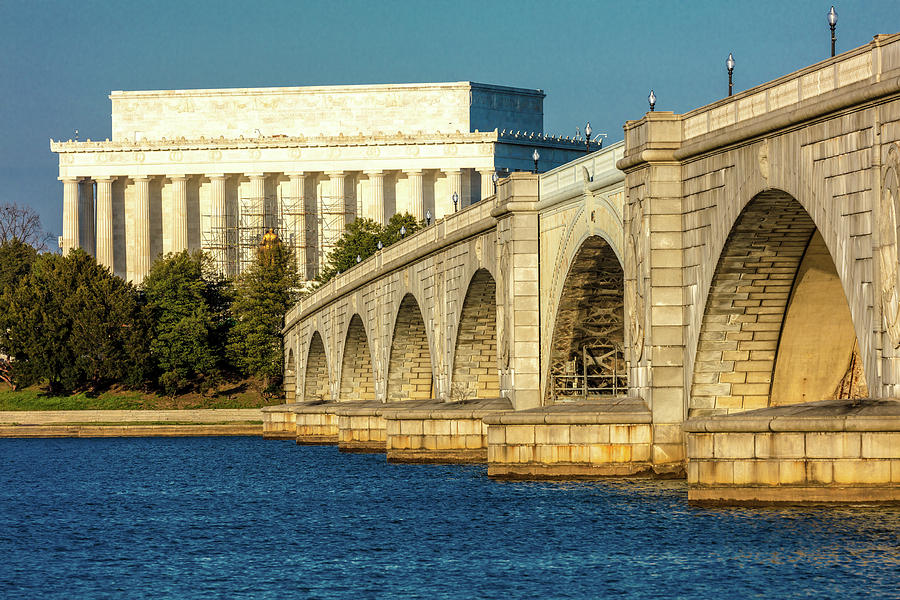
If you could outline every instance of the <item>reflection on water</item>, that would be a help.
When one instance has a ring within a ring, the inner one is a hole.
[[[253,438],[149,438],[131,439],[0,440],[0,597],[257,598],[312,597],[533,598],[661,597],[900,598],[900,513],[896,507],[697,508],[688,505],[683,481],[616,480],[586,483],[491,482],[482,466],[389,465],[382,455],[346,455],[331,447],[305,447]]]

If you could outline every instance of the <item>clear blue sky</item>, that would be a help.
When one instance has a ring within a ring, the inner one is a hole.
[[[647,108],[646,98],[651,86],[658,97],[657,109],[683,112],[718,99],[728,93],[724,59],[733,51],[737,92],[828,57],[830,37],[826,17],[830,2],[779,0],[753,2],[698,0],[685,1],[599,0],[575,1],[444,1],[358,0],[252,2],[187,0],[131,2],[0,0],[0,202],[15,201],[38,209],[46,229],[58,235],[61,229],[61,186],[48,139],[69,139],[77,127],[81,138],[104,139],[110,135],[110,90],[165,89],[451,81],[464,80],[545,89],[545,132],[571,135],[589,119],[595,132],[608,132],[610,141],[621,139],[624,120],[639,118]],[[862,0],[838,3],[838,52],[865,44],[876,34],[900,32],[900,0]]]

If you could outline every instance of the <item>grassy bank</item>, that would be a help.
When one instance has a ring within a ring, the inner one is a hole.
[[[10,411],[75,410],[138,410],[143,409],[156,410],[179,409],[217,409],[254,408],[283,403],[282,399],[264,398],[250,386],[247,381],[236,385],[224,386],[207,395],[189,394],[172,397],[126,390],[111,390],[96,394],[81,393],[65,396],[52,395],[37,386],[20,390],[13,390],[7,385],[0,382],[0,410]]]

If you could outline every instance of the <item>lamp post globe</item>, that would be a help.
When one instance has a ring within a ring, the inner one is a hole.
[[[426,210],[425,218],[426,220],[426,225],[430,225],[431,219],[432,219],[432,215],[429,208],[429,210]]]
[[[588,121],[585,127],[586,145],[586,149],[589,150],[590,138],[591,138],[592,130],[591,126],[589,121]]]
[[[454,191],[451,197],[454,207],[454,212],[458,212],[458,207],[459,197],[458,192]]]
[[[377,249],[380,250],[383,248],[383,244],[381,240],[378,240],[377,243]]]
[[[827,17],[831,32],[831,57],[835,56],[835,43],[836,39],[835,34],[836,25],[838,21],[838,16],[833,5],[831,7]]]
[[[534,173],[538,173],[538,162],[540,158],[540,154],[536,148],[535,148],[532,155],[532,158],[534,162]]]
[[[406,229],[404,224],[402,227],[401,225],[400,233],[401,237],[404,237],[406,233]]]
[[[499,180],[499,176],[497,172],[495,171],[492,175],[491,179],[492,179],[493,184],[494,188],[494,193],[496,196],[497,190],[497,185]]]
[[[648,97],[648,100],[650,108],[650,112],[653,112],[655,110],[655,106],[656,102],[657,99],[653,90],[651,89],[650,93]]]
[[[728,73],[728,94],[730,97],[733,93],[733,71],[736,64],[732,53],[729,53],[728,57],[726,60],[726,66]]]
[[[361,255],[358,254],[356,258],[356,262],[358,263],[362,262],[360,261],[362,260]]]

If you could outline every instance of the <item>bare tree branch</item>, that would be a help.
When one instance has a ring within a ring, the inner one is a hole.
[[[15,239],[29,244],[40,252],[48,251],[47,243],[51,240],[52,236],[43,230],[38,212],[27,206],[20,206],[15,203],[0,203],[0,243]]]

